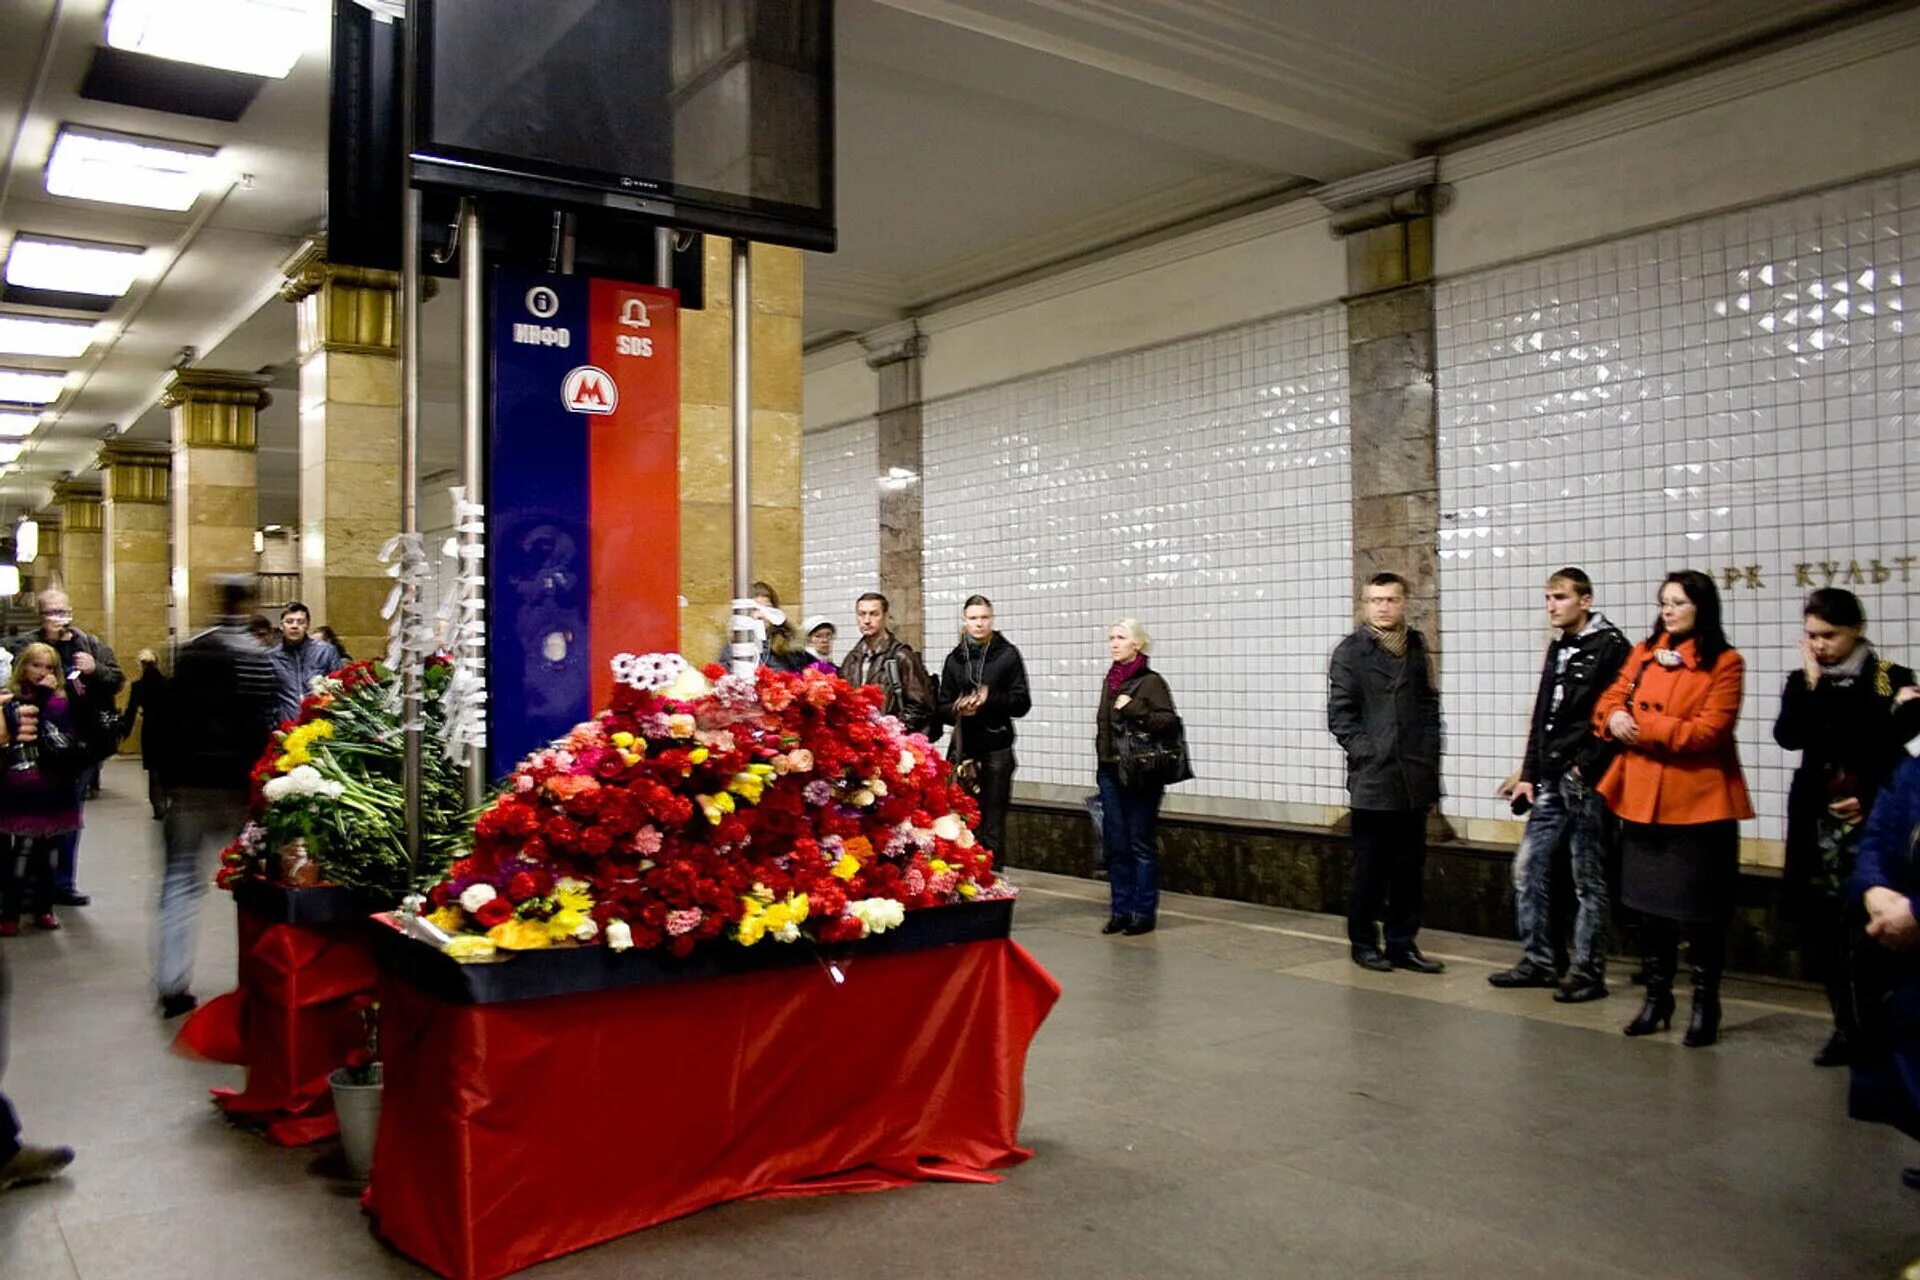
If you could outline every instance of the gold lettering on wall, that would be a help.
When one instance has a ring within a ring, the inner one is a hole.
[[[1871,556],[1864,562],[1855,555],[1846,560],[1830,559],[1800,561],[1793,564],[1793,585],[1797,588],[1876,586],[1894,582],[1904,585],[1912,582],[1913,567],[1920,556],[1910,554],[1895,556]],[[1741,587],[1750,590],[1765,590],[1764,565],[1724,566],[1719,574],[1725,590]]]

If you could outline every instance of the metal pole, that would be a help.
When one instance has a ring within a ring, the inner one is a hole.
[[[468,502],[485,504],[485,367],[486,351],[483,228],[478,202],[470,197],[462,199],[460,228],[463,329],[462,335],[463,369],[462,421],[463,425],[463,484]],[[488,772],[485,746],[471,745],[465,772],[466,799],[469,810],[479,805],[486,791]],[[484,534],[465,530],[458,535],[462,552],[459,562],[461,577],[481,578],[480,567],[485,563],[473,550],[483,544]],[[484,586],[478,582],[463,588],[462,621],[473,616],[472,601],[484,598]]]
[[[411,154],[415,140],[414,98],[418,39],[417,25],[410,14],[405,23],[402,107],[402,159],[403,165],[401,367],[402,427],[401,456],[401,530],[404,537],[417,538],[419,530],[418,491],[418,447],[420,424],[420,196],[412,184]],[[417,584],[403,567],[399,613],[402,639],[401,694],[403,741],[404,843],[411,867],[417,867],[423,841],[423,804],[420,675],[417,665],[406,656],[418,618]]]
[[[732,416],[733,592],[736,601],[748,600],[752,595],[751,514],[751,298],[749,241],[737,237],[731,242],[732,372]]]
[[[674,239],[674,231],[668,227],[656,227],[654,231],[654,255],[655,261],[654,282],[657,287],[672,288],[673,280],[673,266],[672,262]]]

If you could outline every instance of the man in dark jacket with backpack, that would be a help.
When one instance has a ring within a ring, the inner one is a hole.
[[[1555,856],[1563,841],[1568,846],[1577,908],[1570,971],[1555,1000],[1570,1003],[1606,997],[1604,975],[1610,897],[1605,872],[1608,813],[1594,788],[1611,759],[1613,744],[1592,732],[1593,708],[1617,676],[1632,647],[1625,634],[1592,607],[1592,582],[1581,569],[1569,567],[1557,571],[1545,586],[1546,611],[1556,635],[1548,649],[1537,692],[1524,762],[1517,776],[1500,789],[1518,813],[1528,813],[1527,828],[1513,865],[1518,925],[1524,952],[1520,963],[1487,979],[1496,987],[1557,987],[1551,890]]]
[[[1336,646],[1329,669],[1329,727],[1347,755],[1355,867],[1348,925],[1353,959],[1358,966],[1377,971],[1442,972],[1445,965],[1422,956],[1416,942],[1421,915],[1426,813],[1439,800],[1440,705],[1423,636],[1405,623],[1406,582],[1393,573],[1373,575],[1363,592],[1365,623]],[[1381,949],[1375,921],[1384,922],[1385,952]]]
[[[975,761],[980,809],[979,840],[992,852],[996,869],[1005,864],[1005,825],[1015,768],[1013,720],[1025,716],[1032,707],[1023,660],[1017,648],[994,629],[993,603],[980,594],[967,599],[963,612],[964,636],[945,660],[936,693],[938,721],[955,729],[948,753],[954,764]]]
[[[840,664],[839,674],[853,686],[876,685],[884,691],[883,713],[897,717],[909,733],[922,733],[934,739],[940,731],[935,713],[932,682],[918,653],[893,633],[889,625],[890,604],[884,595],[870,591],[857,598],[855,614],[861,637]]]

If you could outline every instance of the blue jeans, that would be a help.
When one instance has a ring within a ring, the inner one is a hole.
[[[1157,818],[1164,790],[1161,786],[1131,787],[1122,784],[1113,765],[1100,765],[1096,777],[1103,811],[1102,831],[1112,900],[1112,916],[1151,919],[1156,915],[1159,895],[1159,865],[1157,851]]]
[[[1527,966],[1550,973],[1555,968],[1550,903],[1554,856],[1563,842],[1568,845],[1577,910],[1570,958],[1575,975],[1597,981],[1604,977],[1610,902],[1605,873],[1607,813],[1603,802],[1589,785],[1571,772],[1556,779],[1536,781],[1533,804],[1513,868],[1518,928]]]
[[[76,830],[55,838],[54,891],[57,900],[77,894],[77,855],[81,832]],[[91,781],[100,767],[95,764],[80,773],[75,782],[78,803],[84,807]]]
[[[239,833],[246,820],[246,791],[226,789],[175,788],[164,821],[165,861],[160,893],[158,926],[156,932],[155,984],[160,998],[189,993],[197,942],[199,905],[207,890],[219,851]]]

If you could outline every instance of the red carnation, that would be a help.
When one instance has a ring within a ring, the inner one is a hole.
[[[521,872],[514,875],[508,885],[507,894],[514,902],[519,903],[541,896],[536,878],[528,872]]]
[[[513,908],[506,899],[496,897],[483,905],[475,914],[481,925],[489,929],[513,919]]]

